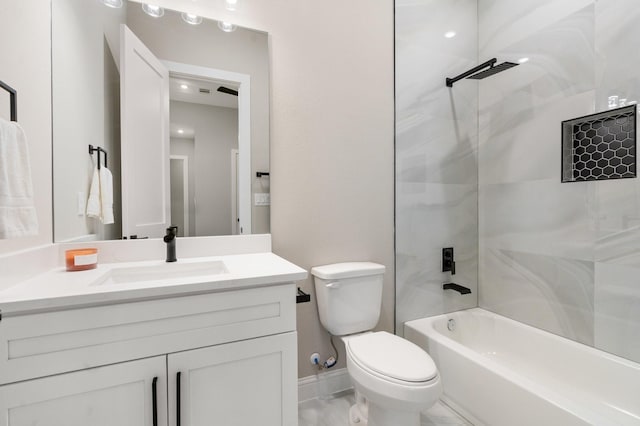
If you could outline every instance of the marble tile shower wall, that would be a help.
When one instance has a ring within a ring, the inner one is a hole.
[[[495,312],[640,362],[640,192],[640,179],[571,183],[561,183],[560,121],[608,109],[608,96],[614,95],[632,101],[640,101],[640,34],[636,29],[640,23],[640,8],[635,0],[478,0],[480,58],[497,57],[502,60],[530,59],[522,65],[479,83],[479,305]]]
[[[396,316],[398,333],[402,334],[402,323],[409,320],[477,306],[478,235],[477,220],[478,171],[477,164],[478,87],[476,82],[462,81],[450,89],[445,86],[445,78],[455,76],[477,65],[477,0],[396,0],[396,243]],[[454,246],[457,272],[452,281],[471,288],[472,294],[463,296],[455,292],[442,290],[442,284],[451,280],[450,274],[441,272],[441,249]],[[448,31],[456,31],[456,37],[444,38]]]

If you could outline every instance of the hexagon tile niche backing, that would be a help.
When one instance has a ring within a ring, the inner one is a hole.
[[[571,182],[631,178],[636,177],[636,104],[621,108],[562,122],[562,182]]]

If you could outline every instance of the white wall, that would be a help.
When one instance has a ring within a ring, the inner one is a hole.
[[[268,31],[271,38],[271,151],[272,229],[274,252],[303,267],[348,260],[372,260],[386,265],[383,311],[379,328],[392,330],[394,309],[393,206],[394,109],[393,74],[393,0],[350,0],[329,0],[322,2],[245,0],[237,14],[224,11],[222,4],[187,0],[158,0],[160,4],[212,17],[225,18],[246,26]],[[30,137],[35,173],[36,199],[41,228],[39,238],[0,242],[0,253],[51,242],[50,53],[48,0],[22,0],[14,2],[3,1],[0,7],[0,75],[22,93],[21,121]],[[311,303],[298,306],[299,374],[305,376],[315,373],[307,360],[313,350],[325,357],[331,352],[327,337],[318,320],[314,296]],[[300,284],[303,289],[313,292],[310,279]]]
[[[234,109],[171,101],[171,122],[195,130],[194,145],[194,163],[189,165],[194,168],[195,188],[194,196],[196,201],[195,210],[195,236],[232,235],[231,206],[231,149],[238,149],[238,110]]]
[[[18,120],[28,136],[33,179],[35,203],[39,224],[39,232],[38,236],[7,240],[0,240],[0,254],[12,252],[52,242],[51,162],[51,118],[50,25],[49,0],[25,0],[15,1],[1,0],[0,7],[0,79],[18,91]],[[0,114],[8,120],[8,98],[0,93]]]
[[[113,239],[121,237],[120,180],[120,109],[119,105],[120,81],[117,62],[119,58],[119,25],[124,22],[124,9],[105,8],[100,2],[81,0],[54,1],[52,8],[54,22],[52,34],[54,79],[53,84],[54,187],[55,201],[54,206],[55,224],[54,229],[56,241],[63,241],[96,233],[99,238]],[[108,154],[108,166],[114,176],[114,200],[115,224],[103,226],[97,219],[78,214],[78,193],[82,193],[86,204],[94,168],[97,163],[97,152],[91,157],[88,152],[88,144],[104,148]]]

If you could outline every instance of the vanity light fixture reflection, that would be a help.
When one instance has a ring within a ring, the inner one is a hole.
[[[218,24],[219,29],[220,29],[225,32],[231,32],[235,31],[237,27],[236,25],[229,22],[221,21],[219,21]]]
[[[202,23],[203,22],[203,18],[197,15],[184,12],[181,15],[183,21],[191,25],[198,25]]]
[[[165,12],[163,8],[159,6],[145,3],[143,3],[142,6],[143,11],[150,16],[154,17],[155,18],[159,18],[163,16]]]
[[[122,8],[123,4],[123,0],[100,0],[100,2],[104,4],[106,6],[113,8]]]

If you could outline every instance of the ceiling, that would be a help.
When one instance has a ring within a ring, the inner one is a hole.
[[[238,109],[238,97],[228,94],[218,92],[217,89],[221,86],[238,91],[238,83],[220,82],[213,80],[188,78],[181,76],[170,76],[170,99],[173,101],[178,101],[211,106]],[[172,138],[194,138],[195,130],[186,126],[172,122],[170,126],[170,133]],[[200,89],[208,90],[210,93],[202,93]]]
[[[227,82],[220,82],[212,80],[201,80],[179,76],[170,76],[170,99],[173,101],[179,101],[214,106],[238,109],[238,97],[236,96],[218,92],[217,89],[222,86],[238,91],[238,85]],[[201,89],[208,90],[211,93],[201,93]]]

